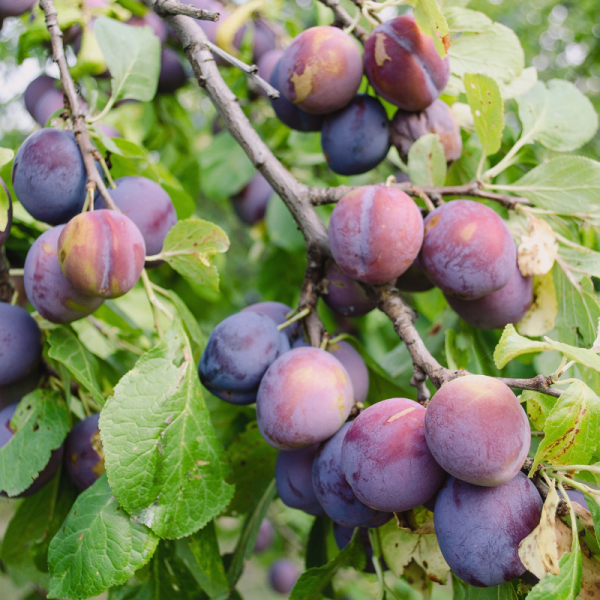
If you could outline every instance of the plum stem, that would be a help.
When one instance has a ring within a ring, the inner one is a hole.
[[[295,322],[307,316],[311,311],[311,307],[307,307],[302,310],[298,312],[290,318],[276,327],[280,331],[284,329]]]
[[[338,0],[320,0],[321,3],[329,8],[333,11],[335,17],[336,23],[345,28],[351,27],[353,19],[344,7],[343,8]],[[365,28],[357,24],[350,32],[363,44],[365,44],[370,34]]]

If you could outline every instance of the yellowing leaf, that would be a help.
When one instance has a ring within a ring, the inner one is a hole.
[[[539,337],[554,329],[559,307],[552,271],[541,277],[535,277],[533,281],[533,300],[529,309],[522,319],[516,325],[516,329],[520,335],[535,337]]]
[[[532,216],[529,221],[528,235],[522,237],[521,242],[518,248],[518,263],[519,269],[523,276],[543,276],[550,272],[556,259],[558,252],[558,243],[554,232],[547,221]]]

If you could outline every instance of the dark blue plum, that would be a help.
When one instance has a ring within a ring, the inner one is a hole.
[[[526,570],[518,555],[518,545],[539,524],[543,503],[535,485],[520,471],[512,480],[497,487],[481,487],[449,477],[439,493],[436,502],[434,516],[435,529],[442,554],[455,574],[470,585],[484,587],[499,585],[523,575]]]
[[[86,173],[82,157],[72,132],[49,128],[36,131],[25,140],[19,149],[13,162],[12,175],[13,188],[18,199],[31,216],[40,221],[53,225],[64,223],[81,212],[86,198]]]
[[[296,566],[291,561],[284,559],[273,562],[269,570],[269,581],[272,588],[281,594],[289,594],[294,586],[300,574],[300,573]]]
[[[354,528],[343,527],[334,522],[333,528],[334,538],[339,550],[341,550],[347,546],[350,542],[354,532]],[[376,572],[372,562],[373,550],[369,536],[368,528],[361,527],[359,530],[359,534],[365,550],[367,558],[367,564],[363,572],[372,574]],[[383,571],[390,569],[382,558],[381,559]]]
[[[568,489],[566,491],[568,496],[570,500],[576,502],[589,511],[587,500],[584,494],[578,490]]]
[[[9,236],[12,224],[13,209],[12,204],[12,199],[8,189],[4,182],[0,177],[0,185],[3,189],[6,195],[8,202],[7,216],[6,221],[0,220],[0,247],[5,243]],[[2,194],[2,190],[0,190],[0,194]]]
[[[386,156],[390,147],[390,131],[389,122],[385,109],[379,100],[365,94],[358,94],[345,108],[324,118],[321,134],[321,141],[322,149],[331,170],[340,175],[356,175],[365,173],[377,166]]]
[[[249,404],[255,401],[259,385],[264,374],[273,361],[290,348],[288,337],[278,331],[275,321],[263,314],[252,312],[242,312],[229,317],[220,323],[212,332],[200,361],[199,372],[202,383],[212,394],[232,404]]]
[[[352,423],[345,423],[337,433],[321,446],[314,460],[312,474],[314,491],[319,502],[328,516],[335,522],[345,527],[357,527],[380,526],[392,517],[391,513],[383,513],[373,509],[360,502],[352,490],[345,477],[342,466],[341,454],[343,440]]]
[[[30,82],[24,92],[23,97],[26,109],[32,117],[34,116],[33,112],[38,101],[46,92],[52,89],[58,89],[60,86],[60,82],[55,78],[45,75],[41,75]]]
[[[252,225],[264,218],[269,201],[275,193],[271,186],[261,173],[256,173],[247,186],[243,188],[240,192],[231,198],[232,205],[236,213],[242,222]]]
[[[265,518],[261,523],[258,533],[257,538],[254,549],[254,552],[259,553],[266,551],[271,545],[274,539],[275,531],[272,523],[269,519]]]
[[[323,115],[310,114],[299,108],[282,94],[279,84],[279,72],[280,60],[274,67],[268,82],[281,93],[279,99],[271,99],[271,103],[277,117],[284,124],[292,129],[304,132],[320,131],[323,124]]]
[[[275,475],[278,494],[283,503],[292,508],[301,510],[311,515],[318,516],[325,514],[314,492],[312,480],[312,470],[314,458],[319,446],[316,444],[303,449],[292,451],[280,451],[276,462]]]
[[[61,111],[65,108],[64,101],[64,95],[60,90],[53,88],[44,93],[39,99],[35,105],[32,115],[35,121],[42,127],[44,127],[48,121],[57,111]]]
[[[178,89],[186,84],[188,77],[182,65],[177,52],[169,48],[163,48],[161,55],[161,63],[157,89],[158,93],[167,94],[173,93]]]
[[[67,473],[73,482],[80,490],[84,490],[91,486],[105,471],[104,458],[98,423],[100,414],[97,413],[76,424],[68,435],[65,444],[65,465]]]
[[[4,386],[0,386],[0,410],[10,405],[18,403],[24,396],[34,391],[38,387],[41,378],[41,374],[39,370],[36,370],[13,383]]]
[[[434,284],[430,281],[420,265],[419,258],[418,256],[409,268],[396,280],[395,287],[400,291],[412,293],[424,292],[434,288]]]
[[[287,316],[292,312],[292,308],[280,302],[268,301],[249,305],[239,312],[255,312],[266,315],[275,321],[276,325],[280,325],[288,320]],[[290,342],[302,337],[302,327],[300,321],[296,321],[281,330],[287,335]]]
[[[326,278],[328,282],[327,289],[327,293],[323,295],[324,302],[337,314],[347,317],[357,317],[362,316],[368,313],[376,307],[376,302],[370,299],[366,292],[357,281],[352,278],[341,271],[335,262],[329,261],[327,267],[326,274]]]
[[[35,371],[40,361],[42,348],[42,334],[36,322],[27,311],[20,307],[11,305],[7,303],[0,303],[0,386],[12,384],[16,382]]]
[[[63,445],[51,452],[49,461],[45,467],[38,475],[29,488],[12,498],[24,498],[32,495],[44,487],[52,478],[61,463],[63,456]],[[13,404],[0,411],[0,448],[4,447],[13,437],[15,432],[10,427],[10,423],[13,418],[18,406],[17,404]],[[0,490],[0,496],[7,496],[4,492]]]

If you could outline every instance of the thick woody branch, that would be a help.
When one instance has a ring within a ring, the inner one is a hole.
[[[152,2],[147,3],[147,6],[153,9],[159,16],[164,17],[171,15],[181,15],[188,16],[195,19],[202,20],[206,20],[215,22],[219,20],[219,13],[197,8],[191,5],[181,3],[176,0],[163,0],[160,2],[156,0]]]
[[[298,305],[298,309],[310,308],[311,312],[304,320],[306,334],[311,345],[316,347],[320,346],[325,330],[317,312],[317,305],[319,297],[322,295],[323,281],[325,277],[325,265],[327,258],[320,247],[309,247],[307,250],[307,264]]]
[[[57,12],[52,0],[40,0],[40,6],[45,14],[47,28],[50,35],[53,58],[59,68],[62,89],[70,110],[75,138],[81,152],[88,178],[87,187],[93,192],[96,188],[107,205],[112,210],[119,210],[110,196],[95,163],[94,155],[97,151],[90,139],[85,122],[84,106],[78,95],[72,78],[70,74],[64,51],[62,33],[57,20]]]
[[[332,10],[335,17],[335,22],[343,28],[348,28],[354,24],[354,20],[348,12],[343,8],[338,0],[320,0],[320,2]],[[359,25],[355,25],[351,33],[363,44],[365,44],[370,34],[366,29]]]
[[[496,378],[508,386],[514,389],[534,391],[558,398],[562,393],[561,389],[552,388],[552,376],[539,375],[530,379]]]

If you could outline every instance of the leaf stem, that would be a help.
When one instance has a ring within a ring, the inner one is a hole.
[[[514,158],[521,148],[530,142],[534,129],[521,137],[508,152],[502,160],[483,174],[483,179],[491,179],[499,174],[511,165]]]
[[[159,308],[160,303],[155,295],[149,278],[146,269],[143,269],[141,277],[148,299],[151,305],[154,317],[155,326],[159,339],[162,339],[163,335],[162,327],[160,323],[160,319]]]
[[[276,327],[280,331],[297,321],[307,316],[311,311],[311,307],[307,307],[297,313],[292,317],[283,323],[282,323]]]

